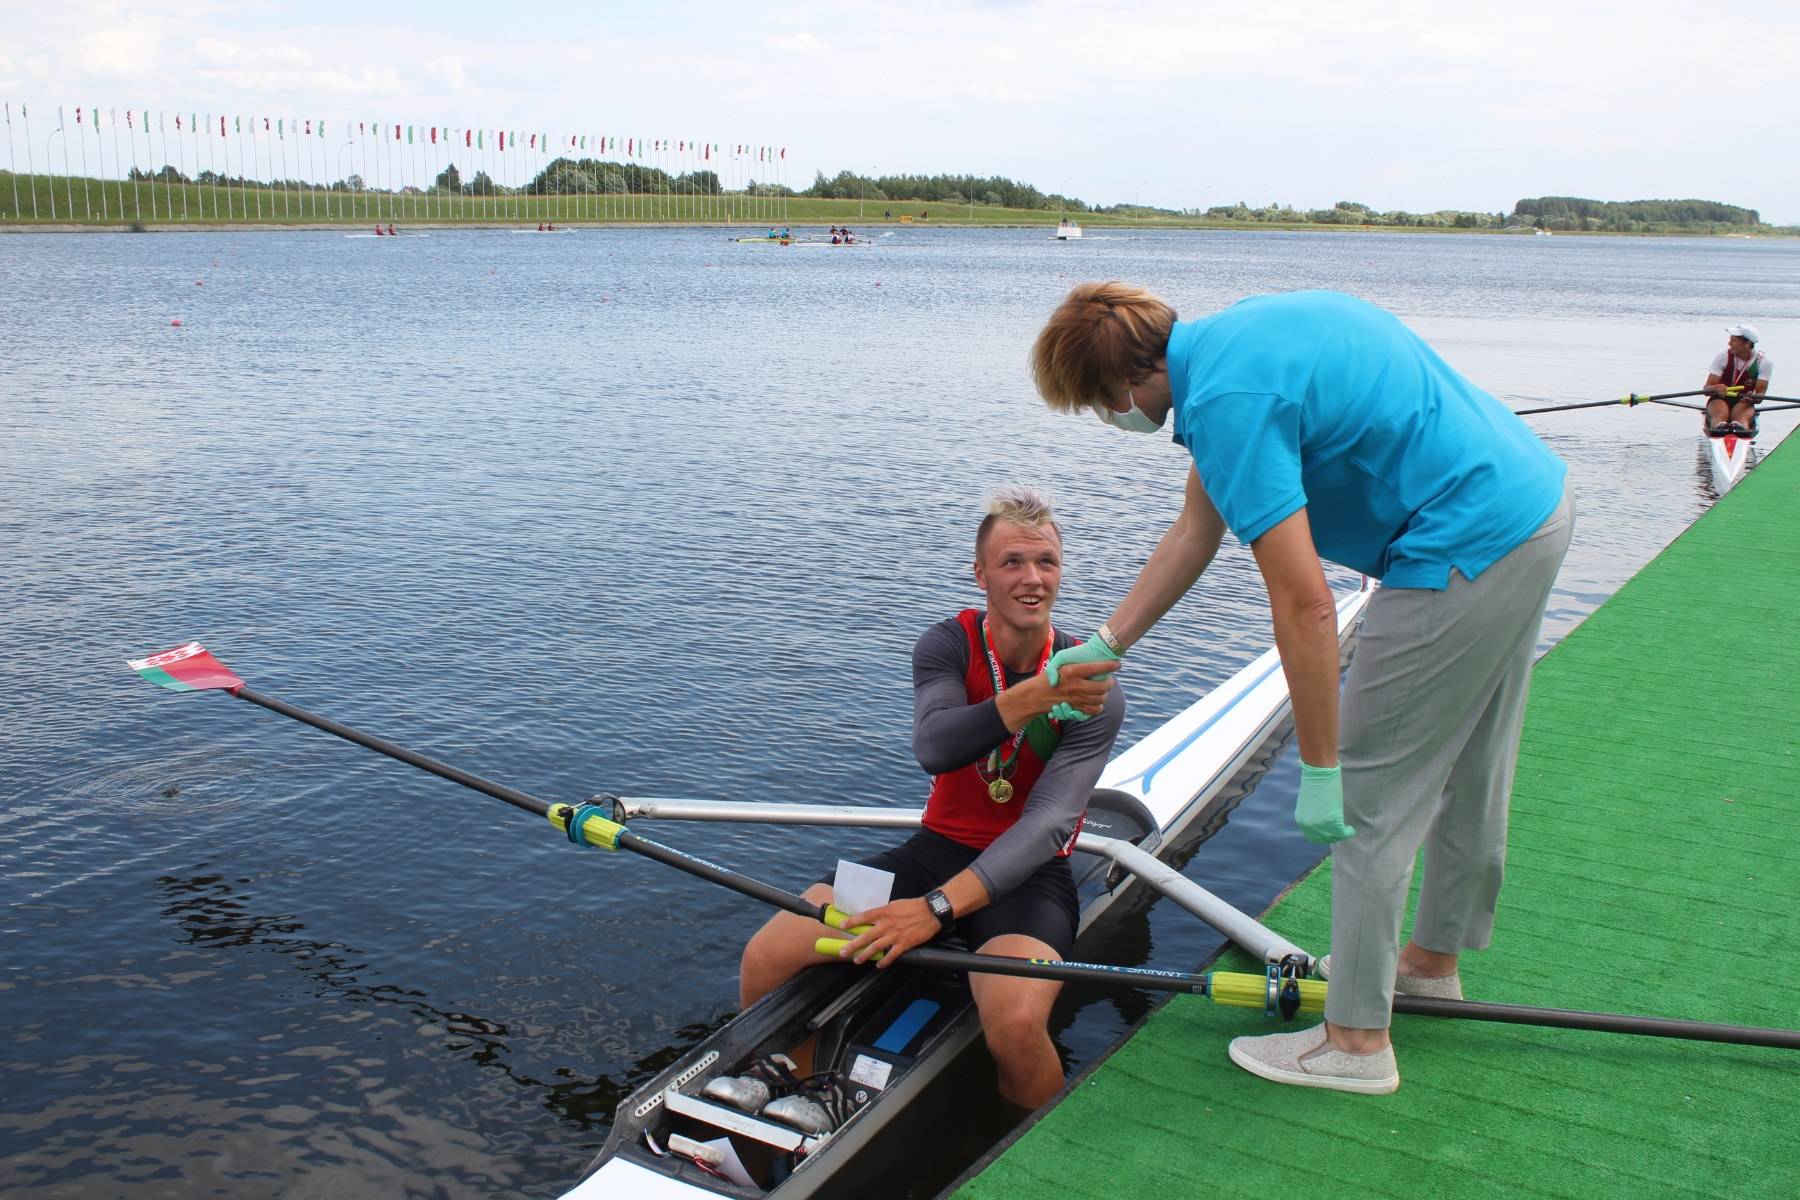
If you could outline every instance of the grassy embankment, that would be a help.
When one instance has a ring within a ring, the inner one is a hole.
[[[932,225],[1056,225],[1058,213],[1039,210],[923,203],[682,194],[498,195],[350,192],[306,188],[230,187],[24,175],[0,171],[0,224],[128,228],[134,224],[163,227],[259,224],[275,226],[405,224],[531,225],[547,220],[571,224],[716,224],[722,226],[816,225],[884,223],[884,214]],[[1196,223],[1153,219],[1103,223],[1170,226]]]
[[[784,224],[796,228],[846,224],[856,227],[909,223],[927,226],[1056,226],[1059,211],[931,202],[684,194],[495,195],[353,192],[306,188],[240,187],[0,173],[0,227],[180,228],[251,226],[273,227],[406,225],[533,226],[544,220],[571,225],[713,225],[756,232]],[[1087,228],[1191,228],[1389,232],[1502,233],[1499,229],[1213,219],[1147,212],[1069,214]],[[1790,235],[1800,230],[1761,226],[1755,235]],[[1708,228],[1665,232],[1703,235],[1718,231]]]

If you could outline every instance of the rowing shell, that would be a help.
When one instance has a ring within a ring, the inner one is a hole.
[[[1740,437],[1728,435],[1721,437],[1705,437],[1706,449],[1716,491],[1722,493],[1733,485],[1742,477],[1748,466],[1753,437]]]
[[[828,1195],[840,1172],[979,1037],[981,1026],[964,977],[903,966],[881,970],[832,963],[802,972],[694,1047],[620,1104],[609,1137],[585,1176],[563,1200],[692,1200],[707,1196],[801,1198]],[[1259,958],[1279,957],[1298,949],[1160,862],[1213,807],[1235,777],[1287,718],[1291,703],[1278,656],[1272,648],[1219,687],[1111,761],[1101,777],[1070,865],[1079,889],[1080,941],[1099,917],[1144,880],[1217,925]],[[786,1053],[814,1038],[814,1064],[840,1078],[853,1112],[841,1125],[820,1135],[705,1099],[701,1091],[714,1078],[738,1074],[762,1054]],[[764,805],[620,800],[617,817],[657,817],[917,828],[920,811],[803,805]],[[751,1182],[734,1184],[681,1151],[725,1142]],[[1338,603],[1339,641],[1347,642],[1371,594],[1366,586]]]

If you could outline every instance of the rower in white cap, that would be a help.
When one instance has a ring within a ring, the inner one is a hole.
[[[1768,389],[1773,367],[1771,360],[1757,346],[1759,339],[1756,329],[1746,323],[1728,327],[1728,346],[1713,358],[1704,387],[1708,397],[1705,413],[1705,429],[1712,436],[1748,436],[1756,430],[1756,404]],[[1733,388],[1742,390],[1727,394]]]

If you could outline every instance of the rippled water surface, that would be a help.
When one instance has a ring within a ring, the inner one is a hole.
[[[0,237],[0,304],[10,328],[0,382],[0,889],[7,905],[0,973],[0,1190],[10,1197],[555,1196],[602,1141],[619,1096],[733,1012],[737,947],[765,916],[750,903],[646,861],[575,850],[524,814],[220,695],[170,696],[135,680],[123,659],[199,638],[258,689],[556,801],[596,793],[917,806],[926,788],[908,750],[910,643],[925,625],[976,599],[966,563],[984,489],[1033,480],[1060,497],[1070,559],[1058,623],[1083,632],[1108,613],[1177,506],[1184,462],[1168,444],[1048,415],[1032,397],[1022,361],[1036,326],[1071,283],[1101,276],[1142,281],[1194,316],[1252,292],[1330,285],[1394,308],[1469,375],[1517,407],[1697,386],[1729,320],[1759,323],[1778,363],[1800,348],[1800,245],[1736,241],[1173,233],[1059,244],[1033,232],[906,229],[853,252],[733,244],[719,231],[585,231],[559,238],[442,231],[389,241],[324,232]],[[1531,419],[1569,463],[1581,515],[1545,638],[1565,632],[1712,502],[1691,412],[1613,407]],[[1262,651],[1270,636],[1250,555],[1231,544],[1197,590],[1131,658],[1132,740]],[[1254,911],[1317,857],[1291,830],[1292,752],[1271,751],[1272,768],[1187,864],[1190,876]],[[892,835],[668,825],[657,836],[781,883],[804,884],[831,858],[884,845]],[[1216,937],[1161,905],[1114,932],[1107,957],[1186,969],[1213,953]],[[1072,996],[1057,1035],[1072,1068],[1092,1060],[1151,1003],[1142,994]],[[917,1173],[918,1159],[867,1193],[931,1196],[946,1179]],[[1005,1127],[965,1096],[970,1136],[947,1170]]]

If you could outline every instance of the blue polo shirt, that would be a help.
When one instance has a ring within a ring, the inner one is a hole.
[[[1400,588],[1444,589],[1453,567],[1470,580],[1531,536],[1558,506],[1566,465],[1504,406],[1458,374],[1392,314],[1354,297],[1326,290],[1249,298],[1215,315],[1175,326],[1166,352],[1175,439],[1191,453],[1203,486],[1229,528],[1247,545],[1304,506],[1320,556]]]

